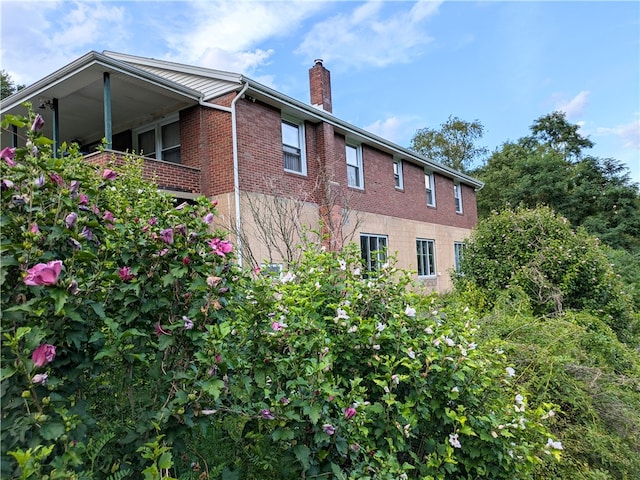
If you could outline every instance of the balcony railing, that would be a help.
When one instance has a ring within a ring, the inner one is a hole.
[[[155,182],[160,189],[181,192],[196,194],[201,194],[200,179],[200,169],[179,164],[143,157],[144,161],[143,166],[143,179]],[[112,150],[103,150],[105,151],[92,153],[85,157],[90,163],[101,166],[105,166],[109,164],[121,165],[125,163],[126,153]]]

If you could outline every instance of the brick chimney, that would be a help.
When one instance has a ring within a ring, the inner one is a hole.
[[[323,65],[323,59],[315,59],[313,67],[309,69],[310,93],[311,104],[316,107],[328,112],[332,114],[331,84],[330,77],[330,72]]]

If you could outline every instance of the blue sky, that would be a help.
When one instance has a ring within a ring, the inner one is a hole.
[[[559,109],[597,145],[588,154],[619,159],[629,167],[632,180],[640,183],[640,1],[594,2],[447,1],[443,2],[269,1],[1,1],[1,66],[17,83],[30,84],[91,50],[109,50],[242,73],[299,100],[309,102],[308,71],[316,58],[322,58],[332,77],[334,115],[406,147],[418,128],[438,128],[451,115],[470,121],[478,119],[486,129],[480,144],[491,150],[528,134],[533,120]]]

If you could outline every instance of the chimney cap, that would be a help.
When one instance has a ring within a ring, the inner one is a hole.
[[[318,58],[320,59],[315,59],[314,61],[314,65],[318,65],[322,66],[323,64],[323,59]]]

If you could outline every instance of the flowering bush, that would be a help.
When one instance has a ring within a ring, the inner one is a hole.
[[[562,447],[547,431],[551,405],[530,408],[525,393],[512,385],[513,369],[493,347],[479,347],[474,341],[474,318],[463,308],[436,308],[433,299],[409,293],[409,275],[388,265],[363,275],[359,257],[352,247],[337,255],[307,244],[301,262],[280,278],[267,275],[245,276],[232,265],[233,244],[211,229],[215,209],[207,200],[177,206],[142,179],[140,163],[132,159],[125,166],[89,167],[74,146],[64,146],[57,159],[50,154],[50,141],[38,135],[43,121],[33,115],[29,120],[10,116],[3,123],[28,128],[25,148],[2,150],[2,215],[0,284],[2,288],[2,475],[26,478],[123,478],[132,473],[152,480],[180,472],[180,478],[308,478],[322,476],[356,479],[526,478],[541,456],[558,457]]]

